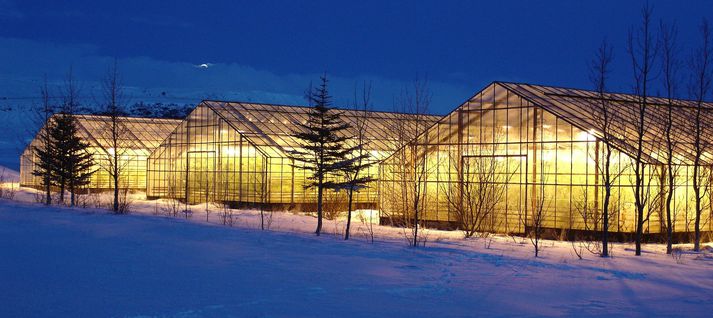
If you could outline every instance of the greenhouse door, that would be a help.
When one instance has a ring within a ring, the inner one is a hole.
[[[211,201],[213,192],[215,171],[215,152],[211,151],[196,151],[187,153],[186,190],[186,198],[189,204],[197,204]]]
[[[463,187],[462,193],[471,197],[463,199],[465,204],[483,207],[470,209],[471,213],[481,215],[473,215],[471,219],[483,219],[481,227],[484,231],[488,231],[504,233],[522,233],[524,229],[522,223],[526,214],[526,178],[527,156],[507,155],[502,156],[486,155],[484,156],[464,156],[462,161]]]

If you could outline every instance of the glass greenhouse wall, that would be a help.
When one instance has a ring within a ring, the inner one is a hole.
[[[149,157],[147,197],[168,197],[185,200],[190,203],[213,202],[228,202],[238,205],[266,204],[286,208],[308,209],[317,200],[314,189],[305,189],[308,174],[288,156],[289,151],[299,147],[299,142],[292,135],[297,123],[306,121],[309,107],[211,101],[203,101]],[[383,112],[360,112],[349,110],[340,110],[343,120],[355,126],[358,120],[365,120],[370,160],[379,161],[391,154],[397,147],[395,125],[420,119],[432,125],[440,116],[420,116]],[[377,201],[377,185],[372,185],[354,195],[357,206],[374,207]],[[375,165],[365,173],[376,176],[379,168]],[[330,191],[327,197],[340,195]],[[349,135],[353,134],[354,130],[343,132]]]
[[[479,231],[510,233],[524,233],[531,224],[535,211],[542,211],[544,228],[597,231],[601,229],[604,189],[601,176],[604,146],[595,122],[597,94],[589,91],[497,82],[484,89],[441,120],[412,143],[385,160],[380,167],[380,203],[383,222],[393,222],[401,218],[412,218],[414,201],[418,198],[422,218],[426,223],[455,226],[474,214],[480,219],[465,221],[476,222]],[[628,233],[635,231],[634,180],[632,150],[636,143],[631,125],[635,101],[634,96],[608,93],[607,97],[616,111],[611,129],[613,133],[611,174],[615,176],[610,203],[610,231]],[[651,98],[644,144],[645,180],[647,196],[645,233],[659,233],[665,231],[665,202],[666,180],[663,167],[662,117],[668,107],[663,100]],[[679,101],[675,117],[676,157],[680,166],[676,179],[674,200],[674,232],[688,232],[693,230],[694,204],[692,185],[692,142],[690,135],[690,102]],[[712,227],[710,198],[711,182],[707,182],[701,230],[710,231]],[[704,155],[704,174],[710,179],[711,154],[707,151]]]
[[[75,115],[77,119],[79,136],[85,141],[89,143],[88,151],[93,154],[95,172],[92,176],[90,183],[84,188],[91,189],[109,189],[113,188],[109,172],[110,168],[109,160],[115,151],[119,154],[120,180],[120,186],[124,188],[142,190],[146,189],[146,161],[151,151],[161,143],[181,121],[168,119],[125,117],[120,118],[119,149],[112,149],[110,130],[111,124],[109,117],[92,115]],[[20,158],[20,182],[21,186],[40,188],[42,179],[31,174],[36,168],[35,164],[38,160],[35,149],[41,145],[40,138],[45,128],[43,126],[40,131],[23,152]]]

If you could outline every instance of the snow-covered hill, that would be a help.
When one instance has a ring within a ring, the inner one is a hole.
[[[256,230],[256,212],[238,211],[235,227],[221,226],[213,219],[207,224],[203,215],[195,215],[189,220],[152,216],[148,213],[124,216],[109,215],[103,210],[58,208],[4,200],[0,206],[0,317],[398,317],[553,316],[672,316],[709,317],[713,309],[713,262],[710,253],[686,254],[678,261],[661,253],[661,245],[647,245],[644,257],[633,257],[628,244],[616,244],[612,259],[601,259],[590,255],[579,261],[572,253],[570,243],[547,242],[542,258],[533,259],[531,246],[522,238],[497,237],[488,250],[481,240],[463,240],[454,232],[430,231],[430,242],[426,248],[409,248],[399,237],[400,230],[377,226],[377,243],[368,243],[359,234],[347,243],[328,233],[320,238],[309,234],[314,224],[314,217],[277,212],[271,231]],[[137,209],[147,209],[152,203],[137,204]]]

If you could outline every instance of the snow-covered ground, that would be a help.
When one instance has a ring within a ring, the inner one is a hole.
[[[321,317],[463,317],[486,316],[688,316],[709,317],[713,311],[713,247],[708,245],[703,253],[684,252],[678,260],[664,254],[662,245],[645,245],[643,257],[634,257],[631,244],[615,244],[612,258],[602,259],[587,253],[581,261],[576,257],[570,243],[547,241],[541,258],[533,258],[533,248],[525,238],[495,237],[490,248],[485,248],[485,239],[462,239],[459,232],[425,230],[429,240],[425,248],[407,248],[402,230],[374,225],[376,242],[370,244],[365,237],[369,210],[363,223],[356,217],[354,236],[349,242],[340,239],[344,221],[325,221],[325,235],[318,237],[311,234],[316,223],[315,217],[284,212],[273,214],[269,230],[260,231],[258,211],[235,211],[234,226],[223,226],[218,207],[209,206],[208,222],[204,206],[189,207],[193,213],[189,219],[162,216],[171,206],[165,201],[143,201],[140,194],[135,194],[132,215],[110,215],[104,209],[48,207],[35,203],[33,191],[23,190],[15,193],[13,200],[0,199],[0,317]]]

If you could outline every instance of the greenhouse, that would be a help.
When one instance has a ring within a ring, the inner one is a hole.
[[[93,155],[96,171],[92,176],[88,189],[109,189],[113,188],[109,172],[110,168],[109,159],[115,152],[119,154],[120,182],[120,188],[140,190],[146,190],[146,161],[149,155],[171,132],[182,121],[171,119],[120,117],[120,123],[118,149],[113,149],[111,141],[111,124],[110,117],[93,115],[75,115],[78,125],[78,130],[80,137],[89,143],[89,150]],[[45,127],[43,127],[22,153],[20,160],[20,184],[27,187],[40,188],[42,179],[32,174],[38,161],[34,149],[40,145],[39,137]]]
[[[296,122],[306,122],[309,107],[234,102],[204,101],[192,112],[148,158],[148,171],[147,198],[168,197],[186,201],[192,204],[206,202],[226,202],[236,206],[252,206],[258,204],[275,208],[309,210],[316,201],[315,191],[304,187],[308,174],[288,156],[289,151],[300,147],[300,142],[293,137]],[[390,155],[414,126],[430,126],[438,120],[440,116],[413,115],[397,113],[371,111],[367,112],[340,109],[341,118],[354,127],[344,133],[353,136],[360,120],[365,123],[370,159],[377,162]],[[377,200],[377,186],[374,184],[359,192],[355,197],[356,206],[375,208]],[[367,173],[376,176],[379,170],[375,164]],[[340,195],[329,190],[326,202]]]
[[[612,152],[610,168],[612,179],[609,228],[614,233],[631,233],[636,229],[633,162],[637,141],[635,130],[638,106],[636,96],[623,94],[600,94],[592,91],[501,82],[494,82],[440,120],[410,145],[396,152],[380,164],[380,203],[382,222],[391,222],[412,218],[414,200],[419,202],[421,217],[426,224],[455,228],[466,222],[476,223],[477,231],[521,234],[532,226],[536,211],[542,220],[541,226],[556,232],[566,230],[596,231],[601,229],[604,189],[602,179],[604,145],[599,123],[601,103],[607,102],[611,110],[608,144]],[[664,215],[666,184],[664,163],[666,144],[663,139],[669,103],[663,98],[649,98],[645,121],[642,161],[645,165],[645,190],[647,194],[644,233],[664,233],[666,225]],[[672,110],[673,118],[671,132],[675,139],[674,160],[677,169],[672,207],[674,232],[693,232],[694,206],[695,200],[692,187],[693,155],[692,120],[695,108],[694,102],[676,100]],[[710,231],[713,225],[710,200],[711,181],[710,166],[713,162],[710,152],[706,151],[701,157],[704,193],[701,231]],[[713,140],[708,129],[702,143],[710,146]],[[704,111],[706,126],[713,121],[713,116]],[[707,103],[704,108],[712,108],[713,104]]]

